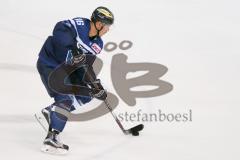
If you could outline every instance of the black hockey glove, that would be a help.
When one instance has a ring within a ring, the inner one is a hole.
[[[67,55],[66,62],[68,64],[73,65],[80,64],[84,64],[86,61],[86,56],[81,49],[79,49],[76,47],[72,48],[74,49],[69,50]]]
[[[100,81],[100,79],[96,79],[96,80],[90,83],[89,84],[92,90],[90,94],[95,98],[99,99],[100,100],[104,100],[102,101],[106,100],[107,96],[107,94],[106,89],[105,91]]]

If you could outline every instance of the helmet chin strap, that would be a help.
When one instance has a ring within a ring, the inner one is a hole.
[[[93,39],[98,36],[99,36],[99,32],[103,29],[103,25],[99,31],[96,26],[96,22],[94,22],[94,26],[97,31],[97,33],[94,37],[93,35]]]

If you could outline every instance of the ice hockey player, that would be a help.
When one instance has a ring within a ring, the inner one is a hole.
[[[114,21],[114,17],[111,11],[105,7],[99,7],[94,10],[90,19],[79,17],[68,20],[64,20],[57,23],[54,28],[52,35],[48,37],[40,51],[37,63],[37,68],[43,83],[50,97],[54,98],[54,103],[47,107],[42,109],[42,113],[46,119],[49,125],[48,133],[43,143],[42,151],[50,153],[67,153],[69,147],[61,142],[58,138],[59,135],[63,130],[67,121],[67,117],[56,112],[54,108],[59,107],[69,112],[75,110],[73,103],[73,95],[63,94],[55,92],[49,85],[48,80],[49,80],[49,76],[60,64],[65,63],[70,65],[79,63],[79,57],[83,54],[91,54],[92,59],[87,62],[94,81],[89,82],[90,84],[94,83],[98,85],[98,90],[92,85],[87,85],[91,90],[88,96],[84,96],[74,95],[74,97],[79,103],[81,105],[88,103],[94,98],[105,100],[108,95],[101,84],[100,80],[96,76],[93,70],[92,65],[96,57],[96,55],[100,53],[103,47],[103,42],[101,37],[108,32],[110,27]],[[73,84],[78,84],[85,85],[86,82],[83,77],[84,73],[80,69],[75,71],[68,77],[68,81]]]

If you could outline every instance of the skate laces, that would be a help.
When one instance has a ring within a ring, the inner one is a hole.
[[[53,138],[56,144],[61,145],[59,146],[63,146],[63,142],[62,144],[59,133],[57,133],[53,131]]]

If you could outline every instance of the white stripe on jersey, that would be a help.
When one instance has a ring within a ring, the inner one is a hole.
[[[80,39],[76,25],[74,20],[70,20],[71,23],[74,27],[77,34],[77,38],[76,36],[77,43],[78,42],[87,50],[91,53],[94,54],[96,54],[93,50]]]

